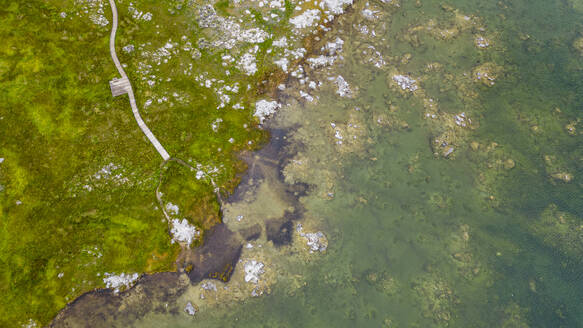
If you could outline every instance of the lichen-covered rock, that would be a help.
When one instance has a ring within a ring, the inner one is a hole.
[[[490,62],[479,65],[473,69],[472,74],[474,81],[482,84],[486,86],[490,87],[494,85],[496,80],[502,72],[502,67]]]
[[[567,183],[571,182],[574,178],[573,174],[569,172],[565,163],[561,159],[561,158],[554,155],[544,155],[543,157],[546,171],[553,180],[557,181],[561,181]]]
[[[417,295],[422,306],[423,316],[431,318],[440,326],[448,326],[451,319],[455,312],[455,308],[460,302],[459,300],[445,280],[433,274],[429,274],[418,279],[411,285],[417,293]]]
[[[185,306],[184,310],[188,315],[193,316],[198,312],[198,310],[197,306],[192,304],[191,302],[187,302],[186,306]]]

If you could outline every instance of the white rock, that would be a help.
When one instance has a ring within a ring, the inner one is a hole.
[[[142,19],[145,21],[150,21],[152,18],[152,14],[149,12],[148,12],[146,13],[142,16]]]
[[[312,102],[314,101],[313,95],[312,97],[309,93],[303,92],[305,91],[300,90],[299,92],[300,96],[306,99],[307,101]]]
[[[273,41],[272,45],[276,47],[280,47],[282,48],[287,46],[287,39],[285,36],[277,40]]]
[[[217,289],[216,284],[212,282],[208,281],[207,282],[203,282],[201,285],[201,288],[208,291],[215,291],[216,293]]]
[[[395,75],[391,78],[404,90],[407,90],[412,92],[418,89],[418,86],[414,83],[416,83],[416,80],[415,80],[410,77],[402,75]]]
[[[322,252],[326,250],[328,245],[328,241],[323,232],[319,231],[315,233],[303,233],[303,227],[300,223],[296,226],[296,230],[300,236],[305,238],[307,240],[306,243],[309,248],[310,253],[317,252]]]
[[[320,20],[320,10],[316,9],[310,9],[312,10],[308,10],[301,14],[297,16],[290,19],[289,22],[299,29],[309,27],[313,25]]]
[[[269,3],[269,7],[272,8],[284,8],[284,1],[282,0],[273,0]]]
[[[343,47],[344,42],[343,40],[337,37],[335,41],[333,42],[329,42],[324,46],[322,50],[327,50],[331,56],[342,50],[342,45]]]
[[[285,48],[284,53],[287,57],[289,55],[293,56],[294,59],[297,59],[302,58],[307,51],[305,48],[297,48],[299,49],[292,50],[286,49]]]
[[[237,37],[238,40],[243,42],[256,43],[261,43],[265,41],[269,36],[270,35],[266,32],[258,28],[251,28],[253,29],[246,30],[241,32]]]
[[[257,284],[259,280],[259,276],[264,273],[263,266],[264,268],[264,264],[260,262],[254,261],[256,260],[250,260],[252,261],[247,261],[244,266],[245,276],[245,282],[250,282],[256,284]]]
[[[104,27],[102,26],[107,26],[109,23],[108,19],[102,14],[100,13],[96,14],[94,14],[89,17],[91,21],[95,24]]]
[[[106,284],[106,288],[113,288],[115,293],[119,292],[121,287],[125,287],[128,288],[132,286],[136,282],[139,277],[137,273],[132,274],[128,274],[122,273],[120,275],[116,275],[111,273],[104,273],[105,277],[102,281]]]
[[[378,11],[373,11],[367,8],[362,11],[362,15],[366,18],[370,20],[374,20],[378,17],[376,17],[376,13],[378,13]]]
[[[134,51],[134,45],[129,44],[131,45],[127,45],[122,48],[122,50],[126,53],[130,53]]]
[[[254,55],[250,53],[245,53],[241,58],[239,67],[248,75],[250,76],[256,73],[257,72],[256,59]]]
[[[320,55],[322,56],[309,58],[307,60],[311,68],[318,68],[332,65],[336,59],[336,56],[328,56]]]
[[[261,100],[257,102],[256,103],[256,109],[254,115],[254,116],[259,118],[261,124],[263,123],[266,118],[275,113],[276,110],[281,107],[281,105],[275,101],[271,101]]]
[[[198,170],[196,174],[196,179],[200,180],[204,175],[204,172],[202,170]]]
[[[343,9],[344,5],[352,4],[354,0],[323,0],[322,3],[334,14],[339,14],[343,13]]]
[[[335,82],[338,88],[337,92],[335,92],[341,96],[341,97],[345,97],[350,96],[351,92],[349,85],[342,76],[338,76]]]
[[[306,233],[301,236],[307,239],[307,245],[310,249],[311,253],[317,251],[322,252],[326,250],[327,248],[327,242],[325,237],[323,233],[319,231],[315,233]]]
[[[188,315],[193,316],[197,313],[196,309],[192,304],[191,302],[188,302],[186,305],[184,310]]]
[[[488,41],[488,40],[481,36],[477,36],[476,41],[476,45],[480,48],[485,48],[489,46],[490,45]]]
[[[289,61],[287,58],[282,58],[273,62],[285,72],[287,73],[287,72]]]
[[[166,209],[170,214],[174,215],[178,215],[179,213],[179,207],[176,205],[170,202],[166,204]]]
[[[171,220],[172,227],[170,231],[173,237],[173,241],[179,242],[181,243],[185,243],[189,246],[195,238],[200,235],[200,231],[194,226],[189,224],[187,220],[182,218],[182,221],[176,219]]]

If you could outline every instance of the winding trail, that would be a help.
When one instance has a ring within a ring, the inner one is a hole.
[[[118,17],[116,5],[114,0],[109,0],[112,12],[112,28],[110,38],[110,51],[112,59],[122,79],[115,79],[109,82],[111,87],[113,95],[115,96],[127,93],[129,97],[131,107],[136,121],[139,127],[159,153],[162,158],[166,161],[170,159],[170,155],[168,153],[144,122],[139,112],[135,99],[132,87],[126,74],[118,59],[115,48],[115,40],[118,24]]]
[[[160,166],[161,169],[158,184],[155,191],[157,200],[169,226],[169,233],[171,236],[170,229],[171,222],[170,217],[166,211],[160,190],[164,172],[163,167],[171,161],[173,161],[185,167],[190,171],[195,172],[197,169],[180,159],[171,157],[144,122],[137,107],[133,91],[131,84],[117,56],[115,48],[115,40],[118,24],[118,15],[115,0],[109,0],[110,5],[112,12],[112,28],[110,36],[110,51],[111,57],[121,77],[120,79],[114,78],[110,83],[111,90],[113,97],[127,93],[129,97],[130,103],[136,122],[142,131],[156,149],[164,161]],[[216,184],[213,178],[205,174],[212,184],[221,212],[222,210],[223,200],[221,196],[220,189]]]

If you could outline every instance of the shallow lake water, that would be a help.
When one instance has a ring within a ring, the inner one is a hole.
[[[225,224],[235,231],[282,215],[290,205],[298,214],[290,220],[294,236],[289,244],[279,245],[264,236],[246,246],[231,283],[216,283],[221,294],[194,286],[178,299],[180,312],[151,312],[133,325],[140,327],[575,327],[583,326],[583,135],[583,46],[576,46],[583,34],[583,4],[579,1],[448,1],[395,1],[359,1],[322,36],[316,50],[339,38],[344,41],[340,54],[332,66],[310,68],[305,63],[306,77],[318,84],[315,89],[292,78],[278,97],[283,107],[267,125],[272,131],[275,154],[251,156],[249,174],[255,180],[242,183],[241,197],[231,200],[225,210]],[[229,297],[230,286],[243,280],[243,265],[254,259],[266,265],[258,280],[267,282],[257,297],[245,292]],[[321,231],[327,239],[327,250],[306,251],[298,224],[308,231]],[[193,317],[181,310],[187,302],[197,303],[198,312]],[[285,186],[308,186],[303,191],[284,197]],[[398,84],[398,75],[415,80],[411,85]],[[339,75],[347,84],[347,94],[340,91]],[[300,89],[314,99],[299,94]]]

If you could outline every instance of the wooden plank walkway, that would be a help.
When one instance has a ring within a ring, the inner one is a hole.
[[[126,94],[130,91],[128,91],[131,87],[131,85],[128,78],[124,78],[118,79],[119,78],[114,78],[114,79],[110,81],[110,86],[113,98],[114,97],[121,95]]]
[[[171,158],[169,154],[150,130],[142,119],[137,107],[132,87],[130,82],[125,72],[118,59],[115,48],[115,40],[118,23],[118,17],[116,5],[114,0],[109,0],[113,16],[112,23],[112,28],[110,36],[110,51],[112,59],[121,77],[120,79],[114,79],[110,82],[110,86],[113,98],[114,97],[128,93],[131,107],[136,121],[139,127],[159,153],[162,158],[166,161]]]

